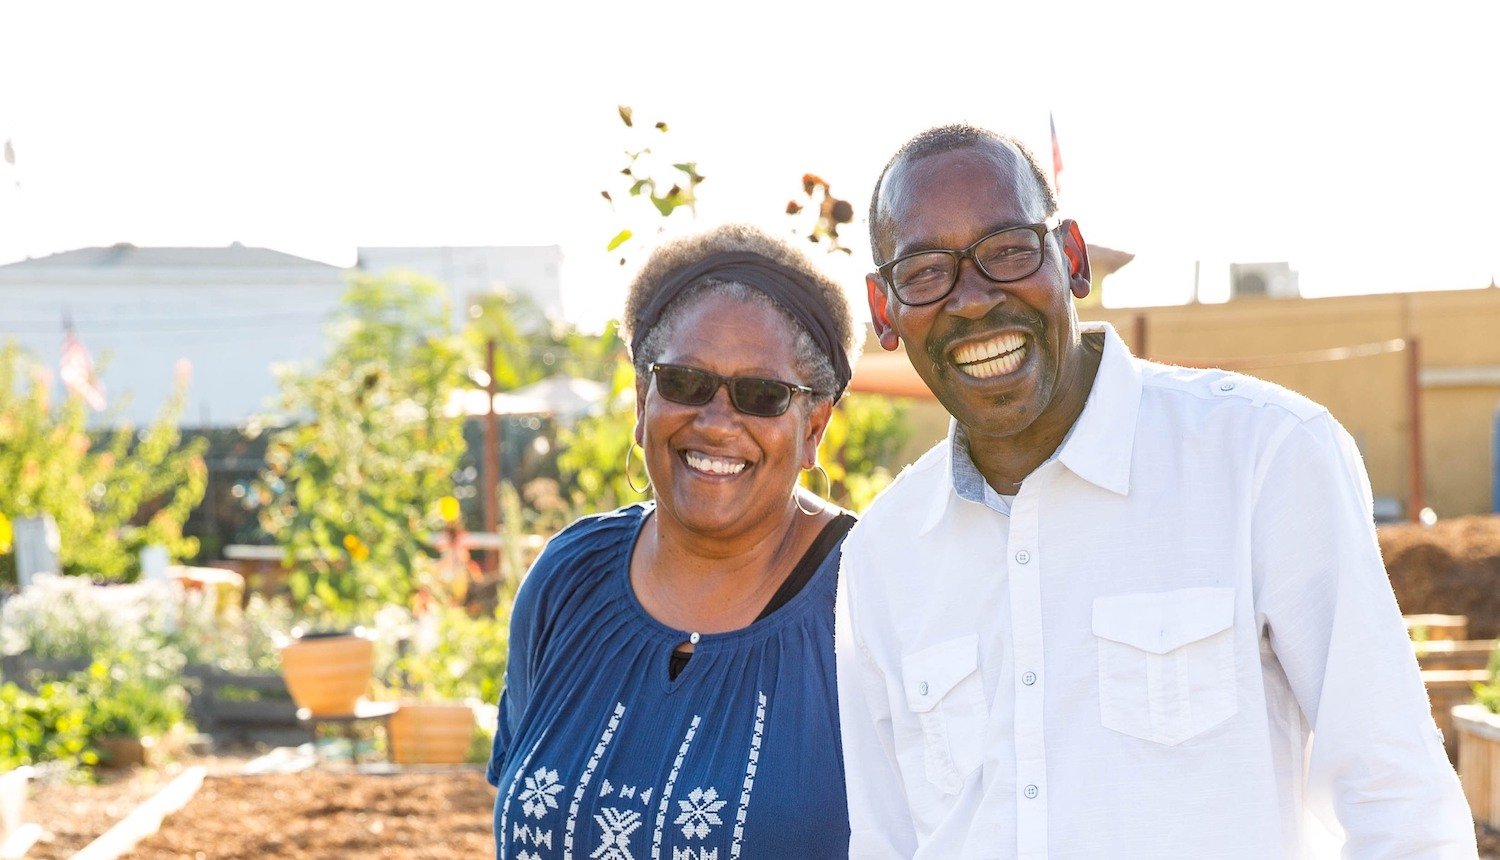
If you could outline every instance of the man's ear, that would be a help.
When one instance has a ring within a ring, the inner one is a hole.
[[[1073,295],[1080,300],[1088,296],[1091,289],[1091,272],[1086,244],[1077,223],[1069,219],[1064,222],[1062,241],[1063,250],[1069,264],[1069,287]]]
[[[883,278],[877,273],[866,274],[867,296],[873,328],[881,346],[887,351],[895,351],[899,344],[899,338],[890,319],[888,311],[886,289]]]

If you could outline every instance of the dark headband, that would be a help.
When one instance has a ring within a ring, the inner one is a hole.
[[[847,354],[843,349],[827,308],[818,300],[818,286],[807,275],[756,253],[744,251],[726,251],[712,254],[695,263],[671,272],[633,321],[632,356],[637,354],[644,338],[655,326],[668,305],[690,288],[708,279],[729,283],[738,283],[755,289],[770,297],[805,328],[817,345],[829,357],[838,382],[835,401],[842,395],[852,375]]]

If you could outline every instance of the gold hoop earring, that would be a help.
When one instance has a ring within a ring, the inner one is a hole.
[[[651,487],[649,471],[647,473],[645,486],[638,487],[632,479],[630,463],[631,463],[633,451],[638,446],[633,441],[627,448],[625,456],[624,475],[627,484],[638,494],[645,495]],[[643,450],[642,461],[644,467],[644,452]]]
[[[820,463],[815,463],[814,470],[823,474],[825,479],[825,492],[819,498],[827,498],[831,493],[831,478]],[[794,490],[794,501],[799,511],[806,515],[814,516],[821,512],[821,509],[816,508],[810,511],[802,505],[800,495]]]

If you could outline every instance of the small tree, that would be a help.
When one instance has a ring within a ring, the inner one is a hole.
[[[262,524],[284,546],[294,596],[307,612],[335,625],[370,620],[379,605],[392,602],[407,605],[432,571],[438,553],[431,538],[443,525],[436,503],[452,492],[453,474],[463,450],[462,415],[447,415],[446,407],[468,364],[463,342],[452,334],[441,286],[410,274],[388,277],[355,276],[346,292],[340,317],[333,328],[334,347],[321,368],[311,371],[282,370],[280,407],[296,423],[274,434],[268,446],[265,484],[273,500],[262,512]]]
[[[184,373],[154,423],[140,434],[128,421],[97,439],[86,430],[87,407],[79,396],[69,395],[59,404],[53,404],[50,377],[38,362],[11,342],[0,345],[0,504],[0,537],[8,537],[12,519],[47,514],[56,520],[61,541],[59,561],[64,573],[97,575],[108,579],[133,580],[139,573],[138,551],[148,544],[164,544],[173,557],[186,558],[197,554],[198,541],[181,533],[184,522],[203,497],[208,473],[202,455],[206,442],[200,439],[183,446],[177,422],[185,403],[187,381]],[[0,581],[14,581],[15,569],[10,540],[0,540]]]

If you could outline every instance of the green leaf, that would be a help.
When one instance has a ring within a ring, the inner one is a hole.
[[[630,229],[623,229],[611,239],[606,248],[607,253],[615,250],[632,238],[633,234]]]
[[[687,175],[690,183],[695,184],[702,182],[705,178],[697,172],[697,167],[696,162],[687,162],[685,163],[677,163],[672,166]]]

